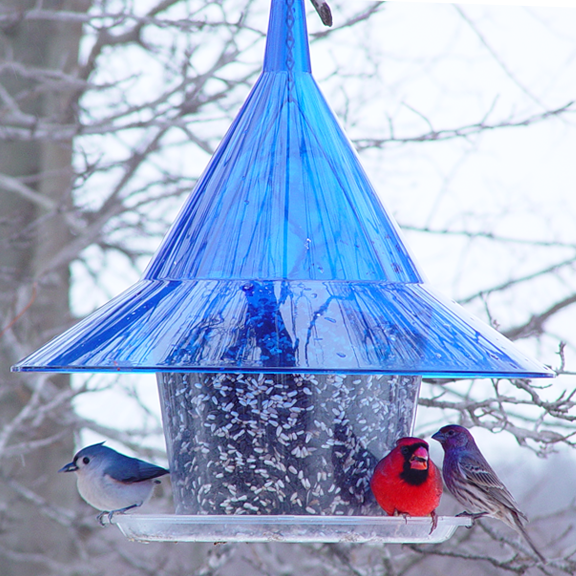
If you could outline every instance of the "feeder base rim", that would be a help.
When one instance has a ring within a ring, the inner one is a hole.
[[[430,534],[431,517],[347,516],[298,515],[231,515],[117,514],[111,520],[129,540],[144,542],[270,542],[305,543],[440,543],[450,538],[459,526],[469,527],[473,524],[470,517],[439,516],[437,528]]]

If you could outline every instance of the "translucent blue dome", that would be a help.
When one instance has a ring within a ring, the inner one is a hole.
[[[354,150],[311,75],[303,0],[273,0],[263,72],[141,279],[137,284],[13,367],[17,371],[284,372],[356,372],[423,375],[437,377],[497,376],[550,377],[552,372],[516,349],[511,342],[435,291],[427,284],[405,245],[395,222],[386,212],[365,173]]]

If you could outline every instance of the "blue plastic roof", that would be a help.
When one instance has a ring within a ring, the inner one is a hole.
[[[431,289],[411,257],[392,218],[387,214],[361,166],[356,153],[322,95],[311,74],[303,0],[272,0],[264,70],[139,283],[13,367],[17,371],[80,371],[371,372],[426,375],[435,377],[498,376],[549,377],[553,372],[518,351],[510,341]]]

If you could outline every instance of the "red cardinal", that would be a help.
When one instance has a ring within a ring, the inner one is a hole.
[[[436,527],[437,519],[435,512],[440,500],[443,488],[441,475],[439,470],[429,457],[429,448],[427,443],[420,438],[407,437],[399,439],[395,448],[377,464],[370,483],[372,491],[378,503],[388,515],[432,516],[432,531]]]

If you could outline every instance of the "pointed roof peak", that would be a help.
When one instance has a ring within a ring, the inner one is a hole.
[[[311,73],[311,68],[308,41],[308,37],[304,5],[304,0],[272,0],[264,62],[264,72],[300,72]]]

